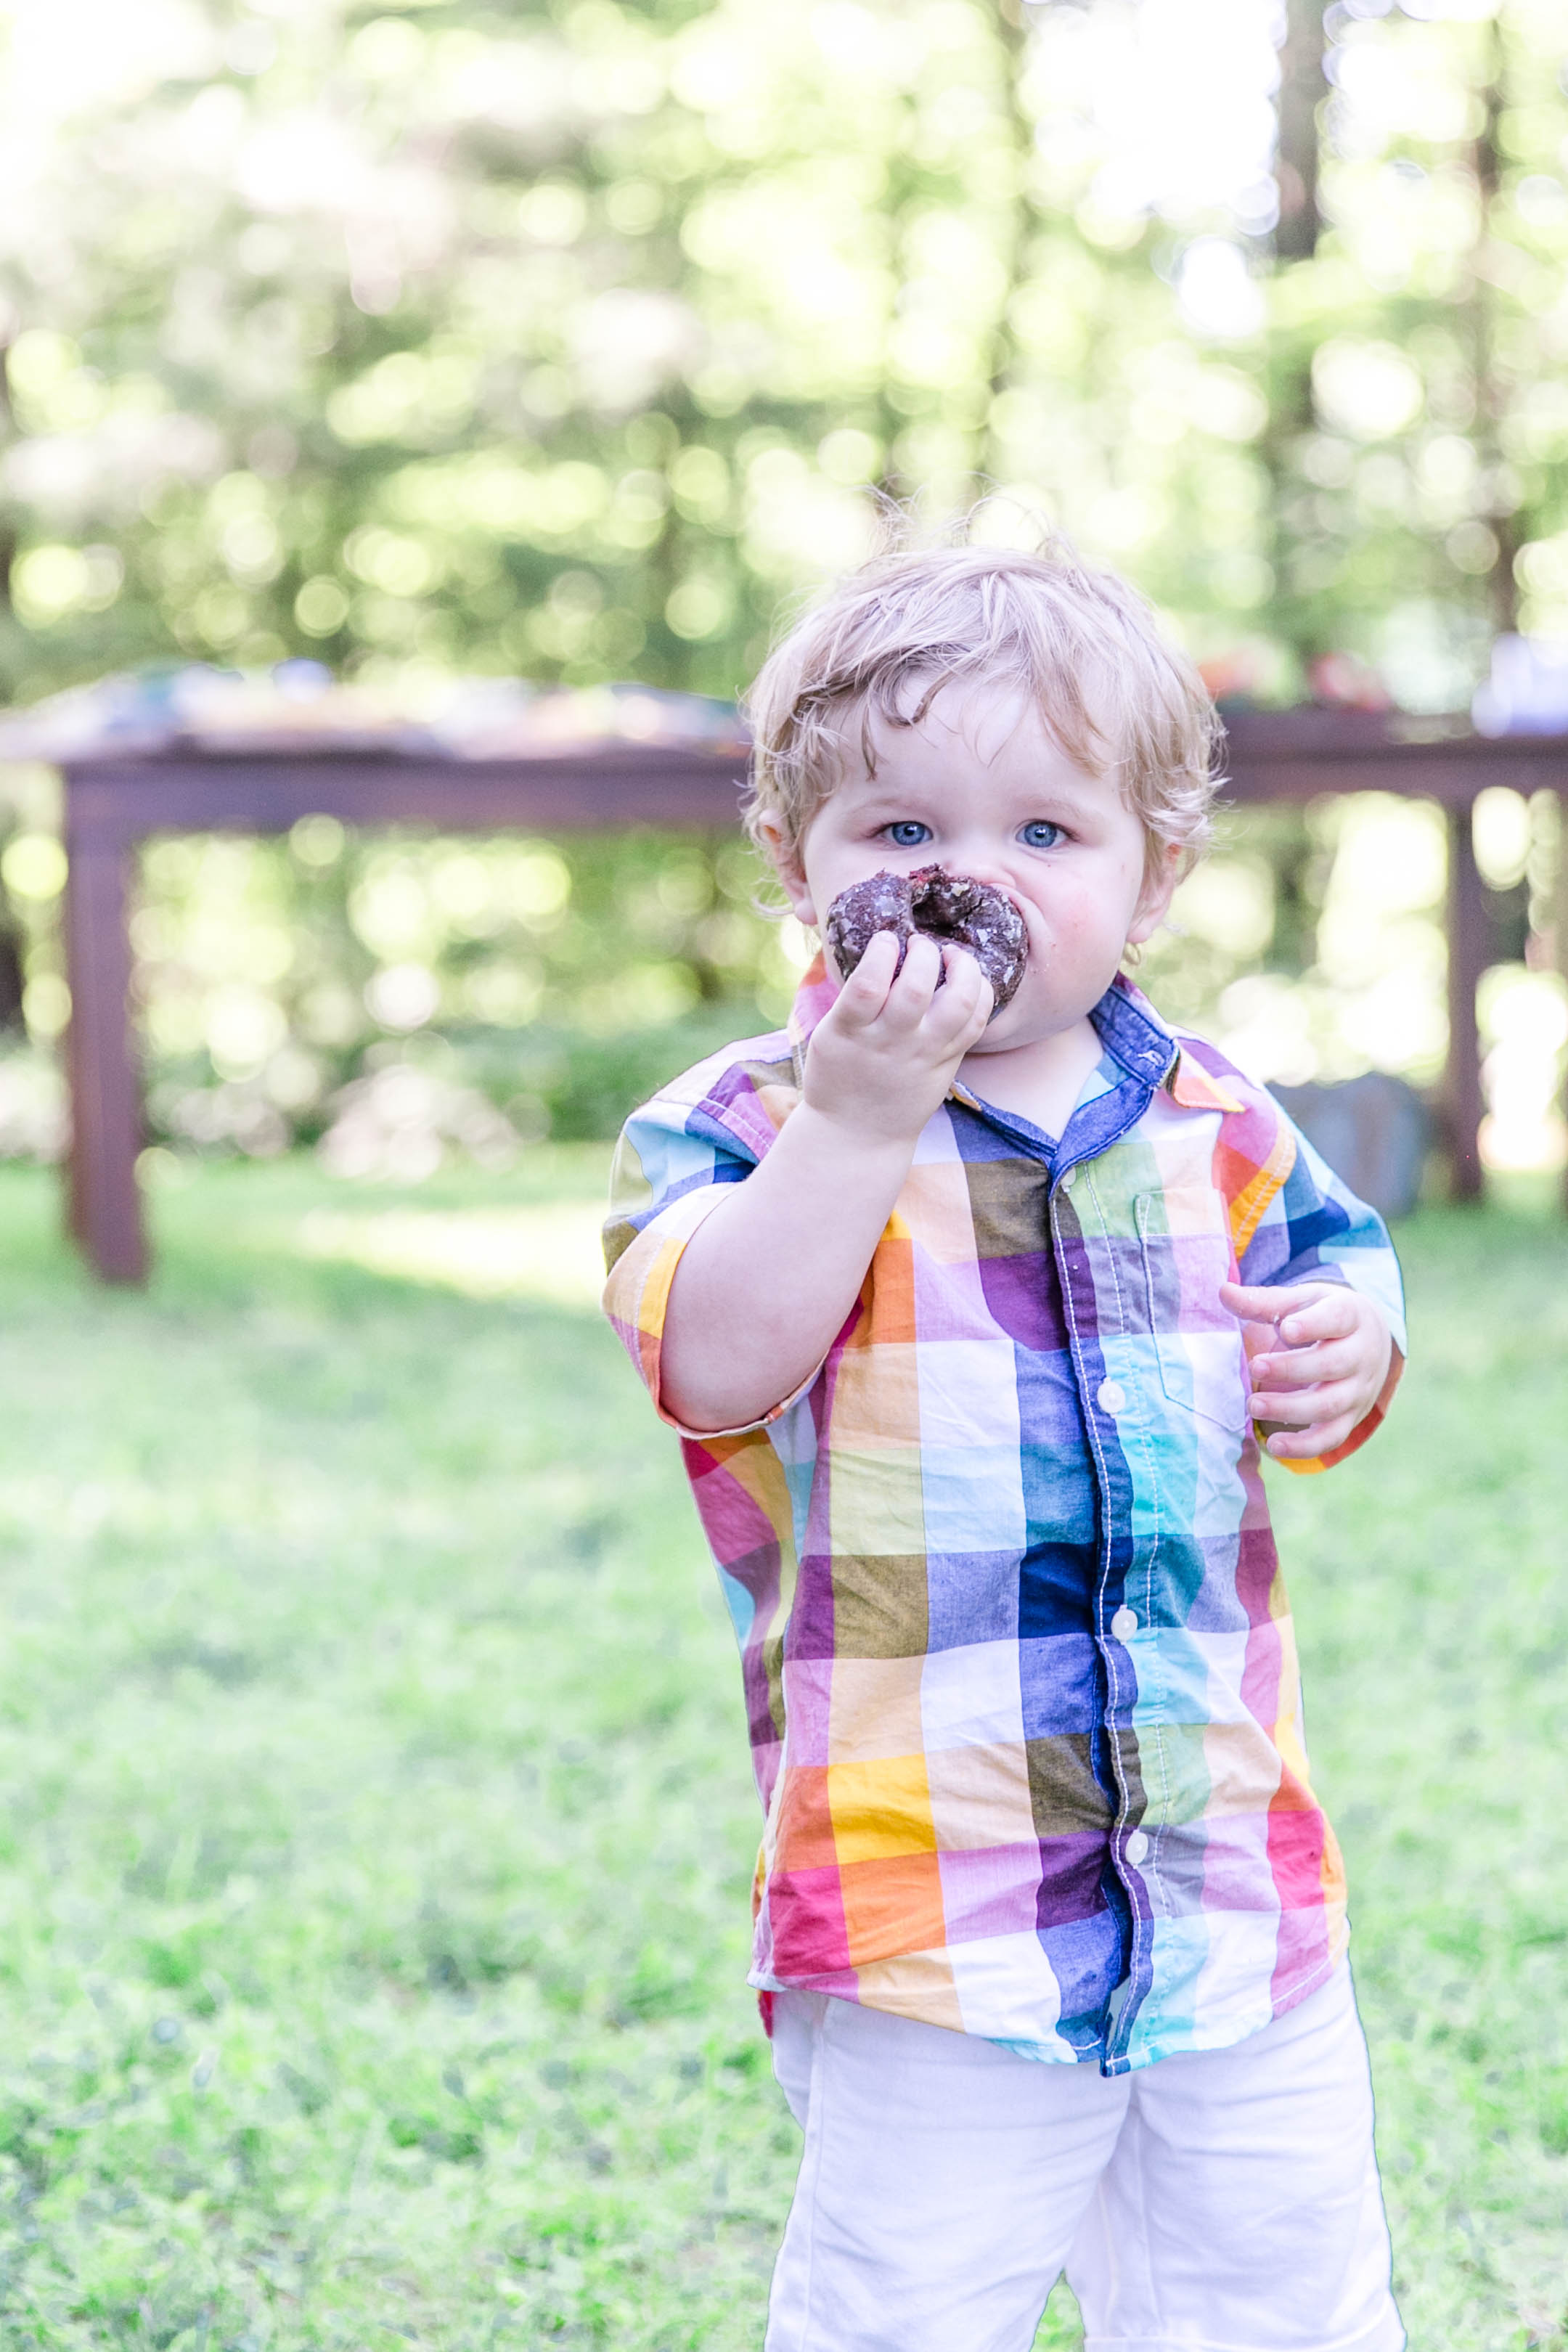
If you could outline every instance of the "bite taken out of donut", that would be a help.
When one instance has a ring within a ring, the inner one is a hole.
[[[940,941],[952,940],[974,954],[993,989],[993,1017],[1010,1001],[1021,982],[1027,956],[1027,934],[1017,907],[1002,890],[934,864],[903,876],[883,869],[839,894],[829,907],[824,927],[826,941],[842,979],[849,977],[878,931],[891,930],[899,939],[900,970],[909,940],[919,930]]]

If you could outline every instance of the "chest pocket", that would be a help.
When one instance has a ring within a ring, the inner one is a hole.
[[[1247,1427],[1246,1358],[1239,1326],[1220,1305],[1216,1290],[1232,1273],[1230,1243],[1219,1198],[1209,1185],[1200,1185],[1137,1195],[1134,1204],[1152,1338],[1163,1391],[1172,1402],[1238,1438]]]

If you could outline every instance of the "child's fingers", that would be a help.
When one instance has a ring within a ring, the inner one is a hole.
[[[1279,1294],[1276,1305],[1262,1312],[1264,1320],[1276,1326],[1272,1332],[1253,1323],[1247,1341],[1249,1356],[1267,1355],[1277,1346],[1309,1355],[1321,1347],[1347,1344],[1353,1349],[1364,1344],[1370,1328],[1377,1327],[1375,1310],[1356,1293],[1342,1286],[1327,1285],[1308,1291],[1300,1287]],[[1229,1311],[1252,1317],[1259,1314],[1258,1289],[1226,1283],[1220,1286],[1220,1303]],[[1315,1371],[1297,1376],[1305,1380],[1324,1375]],[[1337,1362],[1324,1371],[1350,1369]]]
[[[949,943],[942,950],[945,984],[935,995],[926,1026],[934,1042],[944,1043],[965,1039],[965,1048],[988,1023],[994,1002],[990,982],[975,958],[963,948]]]
[[[1304,1411],[1297,1399],[1272,1398],[1258,1401],[1259,1408],[1252,1415],[1256,1427],[1266,1435],[1280,1433],[1289,1436],[1319,1436],[1331,1423],[1346,1434],[1363,1417],[1353,1394],[1348,1402],[1338,1402],[1343,1392],[1337,1383],[1333,1390],[1312,1399]],[[1326,1399],[1331,1396],[1337,1402],[1332,1409]]]
[[[973,957],[919,932],[908,940],[900,965],[897,935],[884,931],[874,936],[858,964],[844,984],[826,1021],[844,1034],[868,1035],[872,1030],[900,1045],[922,1035],[941,1052],[965,1051],[985,1026],[993,1003],[990,986]]]
[[[944,974],[949,986],[966,991],[976,982],[984,982],[988,991],[990,985],[978,959],[969,948],[955,940],[947,940],[941,943]]]
[[[1272,1324],[1289,1310],[1299,1294],[1265,1286],[1250,1286],[1226,1279],[1220,1284],[1218,1293],[1220,1301],[1226,1310],[1238,1318]]]
[[[1227,1311],[1245,1319],[1279,1326],[1289,1318],[1327,1307],[1331,1328],[1303,1333],[1304,1338],[1343,1336],[1355,1327],[1356,1295],[1340,1285],[1315,1283],[1278,1288],[1267,1286],[1247,1286],[1226,1280],[1219,1287],[1219,1300]],[[1287,1340],[1288,1345],[1299,1344],[1293,1333]]]
[[[1268,1425],[1279,1424],[1290,1431],[1304,1430],[1354,1411],[1361,1391],[1356,1381],[1346,1379],[1325,1382],[1308,1391],[1292,1391],[1271,1389],[1256,1391],[1249,1399],[1249,1410],[1254,1420]]]
[[[889,990],[880,1018],[884,1028],[896,1034],[912,1034],[921,1025],[929,1010],[942,977],[942,968],[941,951],[935,941],[918,932],[908,941],[903,964]]]
[[[967,1054],[984,1034],[989,1019],[989,1007],[983,1000],[965,1008],[947,1003],[948,990],[939,992],[933,1007],[921,1026],[921,1037],[932,1055],[939,1059],[957,1059]]]
[[[879,932],[872,938],[857,967],[844,982],[827,1017],[842,1029],[858,1029],[868,1025],[882,1011],[898,970],[898,940],[891,932]]]
[[[1249,1364],[1249,1377],[1255,1388],[1278,1387],[1297,1390],[1354,1376],[1362,1368],[1361,1355],[1352,1340],[1325,1341],[1278,1354],[1267,1352],[1253,1356]]]
[[[1318,1419],[1300,1430],[1276,1428],[1266,1439],[1266,1450],[1272,1458],[1282,1460],[1314,1460],[1332,1452],[1352,1434],[1359,1417],[1352,1407]]]
[[[1373,1311],[1358,1294],[1338,1286],[1328,1288],[1305,1307],[1291,1311],[1279,1324],[1279,1336],[1289,1348],[1304,1348],[1351,1338],[1363,1328]]]

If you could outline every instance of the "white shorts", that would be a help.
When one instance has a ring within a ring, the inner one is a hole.
[[[1254,2036],[1223,2052],[1180,2056],[1108,2080],[1093,2065],[1034,2063],[987,2042],[818,1995],[776,1996],[773,2070],[805,2137],[801,2172],[773,2280],[765,2352],[1029,2352],[1047,2294],[1064,2268],[1084,2312],[1088,2352],[1399,2352],[1405,2339],[1390,2291],[1390,2250],[1373,2145],[1372,2084],[1348,1969]]]

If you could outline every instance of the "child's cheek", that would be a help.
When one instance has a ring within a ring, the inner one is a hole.
[[[1102,952],[1115,927],[1100,897],[1086,883],[1062,884],[1041,910],[1050,946],[1057,957],[1068,963]],[[1122,943],[1119,939],[1115,945],[1118,953]]]

